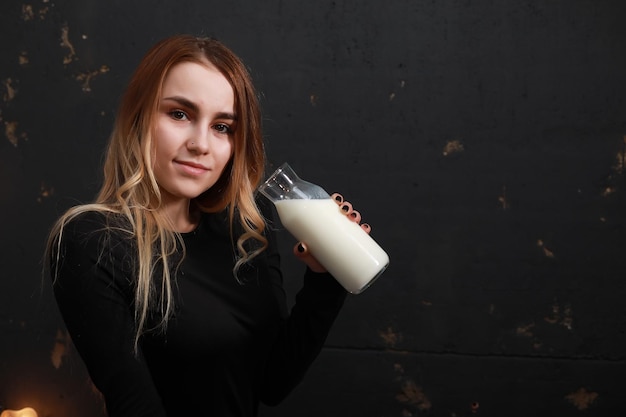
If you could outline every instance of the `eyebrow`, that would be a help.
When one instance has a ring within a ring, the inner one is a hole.
[[[170,97],[166,97],[161,100],[166,101],[173,101],[181,105],[190,109],[195,112],[199,112],[199,106],[195,103],[184,97],[180,96],[172,96]],[[228,112],[221,112],[216,114],[216,118],[221,119],[226,119],[236,121],[237,119],[236,114]]]

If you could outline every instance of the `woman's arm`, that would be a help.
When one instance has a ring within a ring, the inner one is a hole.
[[[328,273],[318,273],[306,266],[303,286],[296,296],[295,305],[280,324],[270,353],[262,383],[261,400],[268,405],[275,405],[282,401],[299,383],[322,349],[331,328],[347,296],[346,290]],[[266,255],[268,271],[274,284],[279,288],[278,292],[284,294],[282,287],[282,276],[275,232],[270,225],[266,234],[269,244]],[[258,204],[265,217],[272,223],[276,223],[277,215],[266,199]],[[280,301],[285,312],[287,307],[283,296]]]
[[[56,253],[52,254],[51,266],[54,294],[60,311],[76,348],[83,360],[94,383],[104,396],[108,414],[112,417],[166,416],[140,350],[134,355],[135,326],[133,304],[133,244],[118,232],[107,231],[103,214],[87,213],[73,220],[63,231],[58,264],[55,260]]]

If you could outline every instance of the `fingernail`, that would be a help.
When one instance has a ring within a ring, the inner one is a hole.
[[[343,197],[340,195],[336,195],[335,198],[336,201],[342,203],[343,201]]]
[[[350,215],[351,218],[355,219],[357,218],[357,214],[356,212],[352,212]]]
[[[349,206],[347,205],[342,205],[341,208],[342,211],[347,212],[349,211]]]
[[[297,247],[298,252],[303,253],[304,253],[305,249],[303,245],[300,242]]]

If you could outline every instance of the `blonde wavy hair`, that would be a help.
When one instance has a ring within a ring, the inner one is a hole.
[[[126,231],[137,244],[137,270],[135,300],[135,316],[137,327],[135,346],[147,326],[147,319],[152,311],[159,311],[161,319],[157,327],[165,328],[173,310],[172,283],[172,263],[179,244],[184,248],[180,234],[174,231],[170,221],[160,209],[162,205],[161,193],[153,172],[154,137],[154,122],[164,81],[171,68],[182,62],[190,62],[213,65],[229,80],[234,92],[234,102],[237,124],[233,139],[233,154],[217,183],[192,201],[192,205],[204,212],[219,212],[228,209],[231,236],[235,236],[233,226],[237,221],[244,228],[236,243],[238,255],[233,271],[235,278],[240,267],[266,248],[267,241],[263,234],[266,224],[254,200],[254,192],[264,174],[265,157],[261,125],[260,106],[250,75],[242,61],[228,48],[215,39],[185,35],[176,35],[158,42],[145,55],[135,71],[121,100],[105,157],[103,184],[94,202],[69,208],[55,223],[49,236],[46,253],[48,259],[59,265],[64,226],[81,213],[95,211],[122,215],[130,226]],[[158,262],[162,267],[162,280],[153,278]],[[245,244],[254,241],[260,244],[252,245]],[[51,271],[54,279],[58,271]]]

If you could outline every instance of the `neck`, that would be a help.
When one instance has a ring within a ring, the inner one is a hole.
[[[174,229],[174,231],[182,233],[189,232],[195,229],[199,221],[200,215],[199,211],[193,208],[189,200],[179,200],[181,201],[166,203],[163,210],[171,222]]]

